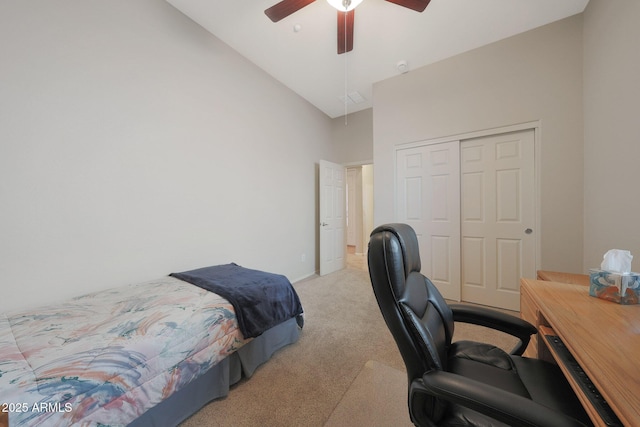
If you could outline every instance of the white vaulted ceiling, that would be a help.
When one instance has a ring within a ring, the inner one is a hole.
[[[337,55],[337,12],[324,0],[318,0],[274,24],[263,12],[278,0],[166,0],[172,5],[268,73],[332,118],[371,107],[373,83],[398,75],[397,63],[406,61],[409,71],[504,38],[583,12],[589,0],[432,0],[424,12],[419,13],[383,0],[365,0],[355,9],[354,50],[346,54]],[[348,100],[345,111],[344,93],[362,97],[359,103]],[[299,32],[293,29],[299,24]]]

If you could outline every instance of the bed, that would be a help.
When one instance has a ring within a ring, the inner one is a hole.
[[[230,387],[244,376],[248,377],[277,350],[297,341],[302,324],[302,309],[297,294],[286,278],[229,264],[192,271],[215,275],[214,269],[223,267],[223,276],[232,277],[234,270],[266,275],[268,282],[258,293],[262,299],[274,296],[283,302],[274,305],[280,318],[270,323],[257,319],[266,326],[264,331],[247,332],[245,324],[259,301],[254,304],[243,302],[248,308],[237,307],[238,301],[234,296],[226,297],[195,284],[177,278],[181,273],[144,283],[95,292],[60,303],[29,310],[6,313],[0,317],[0,411],[8,412],[11,427],[40,425],[55,426],[79,425],[94,426],[163,426],[176,425],[210,401],[226,395]],[[284,278],[285,298],[273,291],[272,276]],[[294,308],[282,311],[282,306]]]

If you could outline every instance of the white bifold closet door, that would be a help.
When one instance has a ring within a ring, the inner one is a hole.
[[[460,182],[459,141],[450,142],[421,146],[397,151],[396,161],[397,185],[397,193],[396,214],[399,222],[407,223],[413,227],[418,237],[422,268],[422,273],[431,279],[445,298],[457,301],[461,300],[460,227]]]
[[[534,130],[527,130],[472,139],[419,146],[397,151],[397,219],[413,226],[419,236],[423,273],[431,279],[447,299],[470,302],[519,311],[519,277],[535,277],[535,229]]]

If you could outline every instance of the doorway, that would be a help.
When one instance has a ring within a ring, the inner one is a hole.
[[[369,164],[364,165],[348,166],[346,169],[346,205],[347,235],[346,241],[347,247],[347,254],[363,257],[366,253],[369,235],[373,229],[373,165]]]

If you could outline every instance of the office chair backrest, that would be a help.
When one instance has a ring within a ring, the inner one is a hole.
[[[432,282],[420,273],[421,266],[417,238],[413,229],[405,224],[388,224],[376,228],[371,234],[368,255],[369,272],[375,295],[386,323],[392,333],[406,366],[409,384],[416,378],[421,378],[425,372],[433,370],[446,370],[447,354],[454,331],[452,312]],[[437,420],[445,409],[446,403],[433,398],[425,403],[425,408],[433,420]]]

